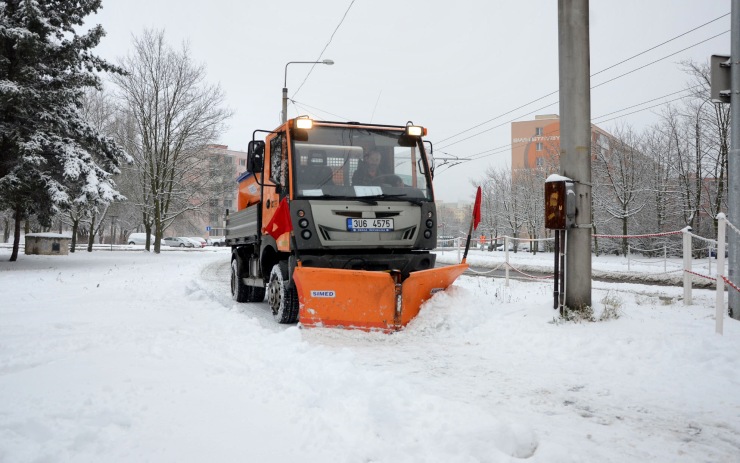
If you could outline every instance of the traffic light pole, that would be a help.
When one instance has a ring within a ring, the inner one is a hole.
[[[572,310],[591,305],[591,235],[592,231],[591,156],[590,91],[589,20],[589,0],[558,0],[559,85],[560,93],[560,125],[561,129],[560,174],[573,180],[576,199],[575,225],[567,230],[564,246],[566,251],[565,273],[565,306]]]

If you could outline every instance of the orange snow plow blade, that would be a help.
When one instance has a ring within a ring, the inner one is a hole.
[[[389,332],[399,330],[418,314],[422,303],[432,297],[434,293],[444,290],[452,284],[456,278],[468,268],[467,263],[414,272],[402,283],[398,283],[399,276],[392,273],[371,271],[343,270],[308,267],[296,267],[293,273],[293,279],[296,284],[300,306],[299,321],[304,327],[341,327],[347,329],[354,329]]]

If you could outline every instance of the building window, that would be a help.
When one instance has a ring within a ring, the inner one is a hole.
[[[231,199],[225,199],[224,198],[223,203],[224,208],[232,208],[233,200]]]
[[[543,128],[541,127],[537,127],[536,130],[536,136],[542,136],[543,134]]]
[[[211,226],[220,224],[220,218],[218,213],[211,213],[209,216],[209,221],[210,219]]]
[[[239,165],[242,166],[246,166],[246,160],[244,159],[240,159],[239,161]]]
[[[543,167],[544,163],[544,159],[540,157],[536,158],[536,166],[539,168]]]
[[[213,198],[209,200],[209,206],[212,207],[219,207],[219,199],[215,198],[215,199]]]
[[[536,151],[542,151],[543,149],[543,142],[542,144],[541,142],[536,144]]]

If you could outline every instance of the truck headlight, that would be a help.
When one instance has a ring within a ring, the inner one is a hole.
[[[305,117],[299,117],[295,119],[295,128],[304,130],[308,130],[312,129],[313,122],[311,118]]]
[[[420,137],[426,135],[426,129],[420,126],[416,126],[409,122],[406,126],[405,131],[405,135],[412,137]]]

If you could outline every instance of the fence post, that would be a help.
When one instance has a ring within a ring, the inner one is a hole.
[[[509,237],[507,234],[504,238],[504,242],[505,262],[505,286],[509,287]]]
[[[718,226],[718,230],[716,251],[717,261],[716,284],[716,312],[715,316],[716,324],[716,333],[722,335],[723,333],[723,321],[725,308],[724,291],[725,293],[723,276],[725,269],[725,246],[726,224],[726,217],[724,213],[717,214]]]
[[[631,247],[628,243],[627,250],[627,255],[628,267],[628,271],[631,271]]]
[[[664,273],[667,273],[667,246],[664,242]]]
[[[711,276],[712,259],[711,258],[711,243],[708,251],[708,271],[707,275]]]
[[[460,237],[456,237],[454,240],[455,245],[457,252],[457,262],[461,262],[460,245]]]
[[[684,305],[692,305],[692,296],[691,292],[692,288],[692,277],[689,272],[691,269],[691,257],[692,252],[691,245],[691,227],[689,226],[682,229],[683,237],[683,292]]]

